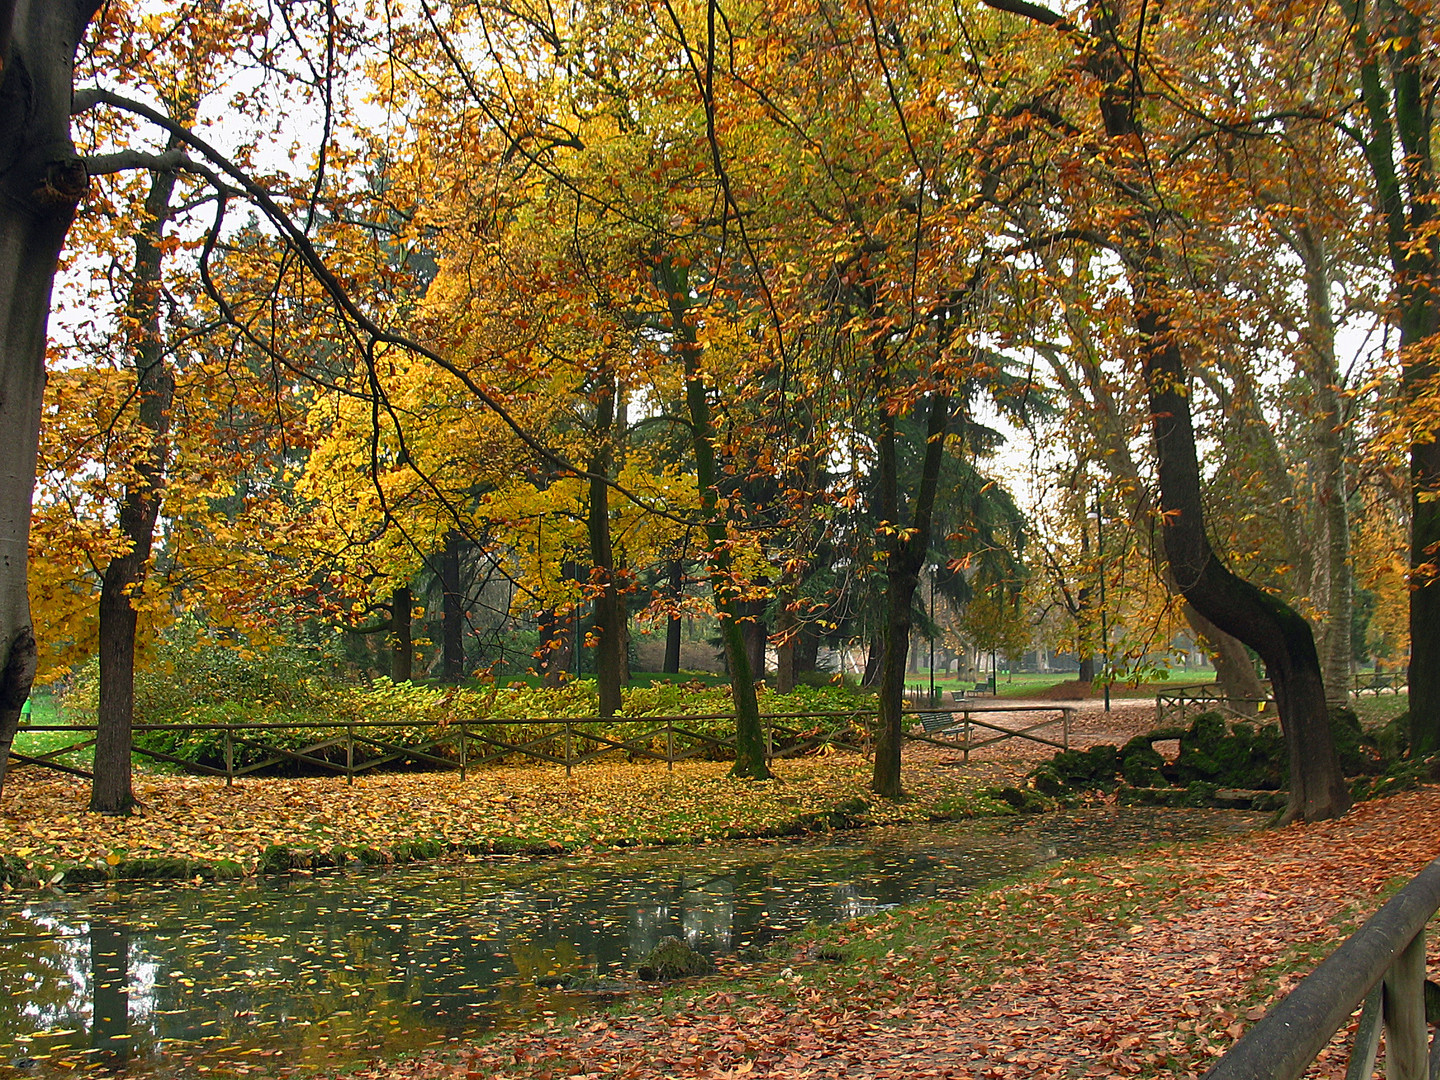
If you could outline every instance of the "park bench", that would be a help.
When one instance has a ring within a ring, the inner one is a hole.
[[[932,711],[916,714],[926,735],[938,735],[949,734],[961,729],[952,713],[946,712]]]

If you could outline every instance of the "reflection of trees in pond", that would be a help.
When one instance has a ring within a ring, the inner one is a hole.
[[[130,937],[128,929],[122,925],[97,920],[90,923],[88,937],[93,1001],[90,1044],[98,1060],[110,1067],[123,1067],[130,1057],[129,1006],[129,959]]]
[[[34,917],[22,912],[6,920],[5,933],[0,940],[0,967],[6,992],[0,994],[0,1031],[22,1033],[59,1029],[82,1028],[88,1026],[88,942],[78,930],[50,917]]]

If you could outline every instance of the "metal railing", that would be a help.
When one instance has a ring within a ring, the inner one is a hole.
[[[1300,1075],[1363,1001],[1363,1005],[1346,1080],[1367,1080],[1373,1073],[1382,1027],[1385,1035],[1386,1073],[1389,1080],[1436,1080],[1440,1075],[1440,1036],[1430,1043],[1425,1006],[1426,961],[1425,926],[1440,908],[1440,859],[1434,860],[1253,1027],[1206,1073],[1206,1080],[1292,1080]]]

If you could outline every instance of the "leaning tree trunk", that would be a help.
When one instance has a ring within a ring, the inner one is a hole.
[[[135,358],[139,424],[149,432],[148,443],[134,465],[135,477],[127,484],[118,515],[118,527],[128,550],[112,558],[104,570],[99,605],[99,694],[91,811],[107,814],[127,814],[134,805],[132,763],[135,649],[138,617],[132,601],[145,579],[163,497],[169,453],[170,413],[175,395],[175,378],[166,360],[160,310],[164,229],[171,213],[170,201],[177,181],[176,171],[154,172],[144,208],[145,218],[135,237],[136,263],[126,315]]]
[[[1294,609],[1230,572],[1215,554],[1207,533],[1181,328],[1171,321],[1171,286],[1160,236],[1167,225],[1161,213],[1145,207],[1118,230],[1131,287],[1133,311],[1157,464],[1162,536],[1171,571],[1186,600],[1215,625],[1255,649],[1266,663],[1285,735],[1290,766],[1286,819],[1318,820],[1343,815],[1351,800],[1334,751],[1320,665],[1309,624]],[[1100,9],[1087,65],[1101,83],[1098,105],[1121,173],[1133,167],[1135,148],[1146,141],[1130,66],[1114,45],[1119,30],[1113,10]],[[1116,197],[1131,201],[1124,184],[1117,184]]]
[[[61,246],[89,180],[70,139],[73,61],[80,40],[99,3],[58,0],[0,0],[0,211],[0,790],[17,725],[36,673],[37,653],[27,594],[29,526],[44,383],[44,360],[51,291]]]
[[[1137,274],[1136,314],[1157,459],[1164,545],[1170,568],[1187,601],[1215,625],[1256,649],[1266,664],[1285,731],[1290,770],[1286,819],[1315,820],[1342,815],[1351,802],[1334,752],[1320,664],[1308,622],[1292,608],[1230,572],[1214,554],[1205,527],[1198,460],[1178,331],[1161,314],[1161,305],[1151,300],[1164,294],[1165,284],[1156,277],[1159,255],[1151,251]]]

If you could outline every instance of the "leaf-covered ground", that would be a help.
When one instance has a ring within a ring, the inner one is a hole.
[[[986,762],[962,770],[930,761],[907,765],[905,781],[911,798],[895,805],[867,792],[871,765],[857,754],[838,753],[775,763],[776,780],[757,783],[727,779],[728,763],[695,761],[677,764],[673,772],[656,763],[596,762],[578,768],[571,779],[554,767],[503,768],[472,772],[465,780],[453,773],[397,773],[360,777],[348,788],[343,778],[246,779],[228,790],[219,779],[147,774],[136,778],[142,813],[117,819],[88,812],[88,782],[34,769],[16,770],[7,777],[0,807],[0,854],[11,881],[20,884],[122,877],[240,876],[268,869],[337,863],[401,861],[456,852],[581,851],[589,848],[685,842],[704,838],[779,835],[866,823],[895,823],[1005,812],[1009,808],[982,795],[983,788],[1017,782],[1028,763]]]
[[[507,1076],[534,1078],[797,1077],[1011,1078],[1136,1075],[1198,1076],[1255,1018],[1382,901],[1386,892],[1440,854],[1440,788],[1433,787],[1359,806],[1341,821],[1285,829],[1134,857],[1069,863],[995,890],[834,927],[790,944],[783,958],[694,985],[663,1001],[635,1002],[608,1016],[502,1036],[452,1062],[430,1059],[373,1069],[369,1075],[393,1080],[452,1076],[460,1080]],[[1343,1075],[1343,1051],[1334,1043],[1313,1075]],[[1432,931],[1431,978],[1440,964]]]

